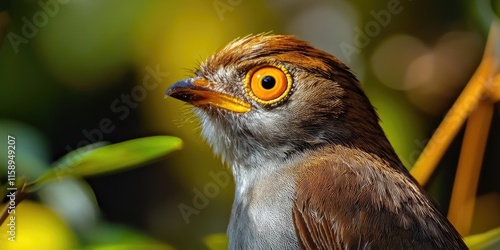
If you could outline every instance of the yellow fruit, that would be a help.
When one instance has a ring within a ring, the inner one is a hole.
[[[17,206],[0,228],[0,249],[5,250],[30,250],[34,249],[41,250],[62,250],[75,249],[77,245],[77,239],[71,230],[62,219],[57,216],[54,212],[44,205],[34,202],[25,200]]]

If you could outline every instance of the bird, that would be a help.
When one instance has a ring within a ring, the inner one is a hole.
[[[231,170],[235,183],[235,193],[227,232],[229,249],[468,249],[463,239],[432,199],[410,174],[395,152],[381,127],[378,115],[351,69],[333,55],[318,49],[292,35],[257,34],[235,39],[198,66],[192,77],[178,81],[166,90],[165,97],[171,97],[189,104],[200,123],[200,132],[213,151]]]

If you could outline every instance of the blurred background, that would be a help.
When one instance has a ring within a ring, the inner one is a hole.
[[[1,0],[0,6],[0,133],[3,139],[9,134],[17,137],[17,175],[33,180],[49,168],[51,163],[72,150],[99,141],[118,142],[153,135],[173,135],[184,139],[184,148],[159,162],[125,172],[82,180],[66,179],[47,185],[18,206],[18,244],[9,244],[0,236],[0,249],[77,249],[120,245],[137,242],[167,244],[177,249],[204,249],[203,239],[209,235],[225,232],[230,213],[234,184],[224,180],[231,174],[211,152],[200,136],[197,121],[189,112],[189,106],[171,98],[163,99],[164,92],[175,81],[188,77],[199,63],[237,37],[271,31],[276,34],[292,34],[338,57],[353,69],[380,115],[383,127],[405,166],[411,168],[435,129],[474,72],[480,61],[491,21],[500,13],[500,2],[485,0],[468,1],[394,0],[361,1],[237,0],[182,1],[148,0],[123,1],[115,0]],[[500,188],[499,181],[500,114],[497,104],[482,169],[471,235],[500,226]],[[426,187],[446,213],[463,133],[463,129],[442,160],[438,170]],[[6,142],[1,142],[0,169],[6,169]],[[7,170],[0,172],[2,183],[6,180]]]

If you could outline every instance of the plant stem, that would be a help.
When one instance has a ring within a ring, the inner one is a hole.
[[[3,209],[1,214],[0,215],[0,226],[3,225],[3,224],[8,217],[9,215],[9,210],[15,209],[15,206],[16,208],[18,204],[26,198],[27,194],[26,182],[22,182],[24,183],[15,191],[15,197],[13,206],[10,206],[10,202],[7,202],[4,209]]]

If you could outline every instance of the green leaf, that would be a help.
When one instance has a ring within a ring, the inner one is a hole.
[[[472,250],[489,250],[500,249],[500,227],[493,229],[481,234],[478,234],[465,237],[465,241],[468,247]]]
[[[93,144],[76,150],[69,153],[53,164],[53,168],[47,172],[30,185],[32,188],[44,183],[66,177],[85,177],[109,173],[122,170],[133,167],[136,167],[160,158],[175,150],[180,150],[182,147],[182,140],[176,137],[166,136],[154,136],[152,137],[141,138],[101,147],[95,148],[103,144]]]
[[[98,142],[96,143],[90,144],[76,149],[70,152],[63,156],[53,163],[51,167],[54,168],[62,170],[63,169],[67,168],[72,165],[76,164],[83,159],[91,154],[92,151],[98,148],[109,145],[111,144],[108,142]]]
[[[136,249],[145,250],[174,250],[174,248],[166,244],[117,244],[113,244],[115,245],[95,246],[89,246],[84,249],[93,250],[138,250]]]
[[[228,239],[226,235],[227,234],[221,233],[217,234],[212,234],[205,237],[204,238],[203,240],[206,246],[211,250],[227,250],[228,248]]]
[[[160,242],[129,227],[122,225],[107,223],[100,223],[91,230],[86,233],[86,239],[91,243],[83,248],[85,250],[174,250],[174,248],[166,243]]]

